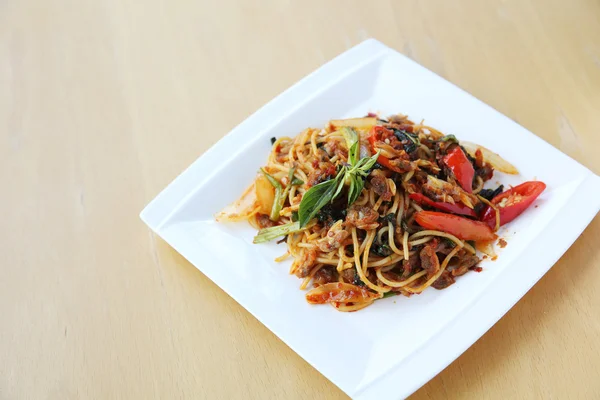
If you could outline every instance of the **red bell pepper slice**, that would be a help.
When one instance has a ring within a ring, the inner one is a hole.
[[[393,135],[392,131],[384,127],[380,126],[374,126],[372,129],[368,139],[373,151],[377,153],[376,142],[383,140],[382,135]],[[401,173],[406,172],[401,170],[397,167],[391,164],[389,159],[385,156],[379,155],[377,162],[388,169],[396,172]]]
[[[447,212],[464,215],[472,217],[477,218],[477,215],[474,210],[462,204],[458,203],[454,204],[443,202],[437,202],[432,200],[426,196],[420,193],[414,193],[409,195],[410,198],[420,204],[429,206]]]
[[[475,173],[473,166],[463,151],[459,146],[454,146],[443,158],[444,164],[451,170],[460,186],[468,193],[472,193],[472,186]]]
[[[512,221],[527,209],[546,188],[545,183],[538,181],[528,181],[514,187],[494,197],[491,201],[499,210],[500,216],[500,226]],[[487,206],[481,215],[481,220],[494,229],[496,224],[496,212],[492,207]]]
[[[427,229],[442,231],[453,235],[463,240],[486,241],[496,240],[497,236],[487,224],[479,221],[474,221],[463,217],[439,212],[426,211],[416,212],[415,220],[419,225]]]

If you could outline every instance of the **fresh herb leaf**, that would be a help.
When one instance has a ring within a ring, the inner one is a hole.
[[[438,142],[450,142],[459,143],[457,138],[452,134],[448,134],[450,135],[446,135],[439,139]]]
[[[342,167],[342,168],[338,173],[336,177],[337,185],[336,189],[331,200],[332,201],[339,196],[345,184],[346,177],[347,171],[346,167]]]
[[[286,224],[275,226],[263,229],[258,232],[253,241],[255,244],[267,242],[279,237],[287,235],[291,233],[297,232],[302,230],[300,226],[299,222],[294,222]]]
[[[361,280],[359,274],[355,272],[354,278],[352,283],[356,286],[363,287],[365,286],[365,283]]]
[[[298,217],[298,213],[297,211],[293,211],[291,215],[291,218],[293,222],[297,222],[299,218]]]
[[[405,151],[408,153],[414,152],[420,145],[420,141],[417,135],[412,133],[397,129],[393,129],[395,136],[403,143]]]
[[[358,196],[356,193],[357,189],[357,183],[354,175],[349,175],[349,180],[348,199],[348,203],[355,201]]]
[[[304,227],[318,213],[320,209],[333,200],[335,191],[336,191],[338,183],[338,179],[336,178],[321,183],[310,188],[304,195],[300,204],[298,215],[299,215],[299,219],[300,227]]]
[[[324,223],[328,225],[332,225],[336,221],[345,219],[347,214],[347,210],[344,204],[339,203],[341,202],[334,202],[323,207],[318,213],[316,217],[320,223]]]
[[[392,251],[388,244],[373,244],[371,248],[371,251],[377,255],[383,257],[387,257],[391,255]]]
[[[297,186],[305,184],[304,183],[304,181],[298,178],[294,178],[291,183],[291,185]]]
[[[370,172],[373,166],[374,166],[378,159],[380,153],[380,149],[376,154],[368,158],[362,158],[357,164],[356,168],[357,172],[366,177]]]
[[[284,198],[283,194],[283,190],[281,185],[279,181],[269,174],[261,167],[261,171],[263,174],[275,189],[275,197],[271,211],[270,216],[271,221],[277,221],[279,218],[279,214],[281,210],[282,206],[282,198]]]
[[[379,152],[371,157],[359,159],[358,140],[358,136],[352,128],[343,127],[344,135],[350,148],[349,153],[349,157],[350,167],[345,165],[338,172],[335,178],[321,183],[309,189],[304,195],[300,204],[298,215],[299,217],[300,226],[304,227],[311,219],[315,217],[324,206],[334,201],[341,193],[346,183],[349,185],[348,202],[350,206],[359,196],[363,189],[365,184],[364,180],[379,157]]]
[[[357,141],[350,147],[349,152],[349,156],[348,160],[350,165],[355,165],[358,163],[360,155],[359,152],[359,142]]]
[[[359,152],[359,137],[355,130],[349,127],[343,127],[342,131],[345,138],[348,149],[348,161],[351,166],[354,166],[359,160],[360,155]]]
[[[365,180],[361,177],[352,174],[351,179],[351,184],[348,196],[348,205],[352,204],[357,200],[361,193],[363,189],[365,184]]]
[[[399,292],[390,291],[385,293],[384,293],[382,298],[385,298],[392,297],[396,296],[400,294]]]

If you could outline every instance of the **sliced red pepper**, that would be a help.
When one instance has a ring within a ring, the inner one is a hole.
[[[420,193],[414,193],[409,195],[410,198],[420,204],[429,206],[447,212],[464,215],[472,217],[477,218],[477,215],[474,210],[462,204],[458,203],[453,204],[444,202],[437,202],[432,200],[426,196]]]
[[[491,201],[499,210],[500,216],[500,226],[512,221],[529,207],[541,193],[545,190],[546,186],[543,182],[537,181],[528,181],[514,187],[494,197]],[[496,224],[496,212],[492,207],[487,206],[481,215],[481,220],[494,229]]]
[[[393,134],[393,132],[384,127],[380,126],[374,126],[371,131],[371,133],[368,138],[368,139],[373,151],[375,152],[377,151],[376,146],[376,142],[382,140],[382,134]],[[387,157],[380,155],[378,158],[377,162],[388,169],[397,172],[401,173],[406,172],[401,170],[397,167],[391,164],[389,159]]]
[[[498,237],[487,224],[479,221],[474,221],[463,217],[439,212],[426,211],[416,212],[415,220],[419,225],[427,229],[442,231],[453,235],[463,240],[488,241],[494,240]]]
[[[463,151],[459,146],[454,146],[443,158],[444,164],[451,170],[460,186],[468,193],[472,193],[472,186],[475,173],[473,166]]]

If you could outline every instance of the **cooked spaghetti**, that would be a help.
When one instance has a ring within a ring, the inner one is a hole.
[[[307,302],[315,304],[329,303],[340,311],[356,311],[371,305],[375,300],[398,294],[409,296],[423,292],[428,287],[443,289],[453,284],[456,278],[471,270],[480,271],[476,248],[483,249],[495,240],[497,228],[513,219],[532,203],[546,186],[540,182],[528,182],[504,192],[502,186],[495,189],[484,189],[485,182],[491,179],[495,169],[507,173],[518,174],[514,167],[494,153],[480,146],[458,140],[422,123],[416,124],[401,114],[384,120],[370,113],[367,117],[332,121],[323,129],[308,128],[294,138],[287,137],[273,138],[268,161],[241,198],[216,216],[218,221],[247,221],[259,231],[253,242],[259,243],[275,240],[287,242],[287,251],[275,261],[293,258],[290,272],[302,279],[301,290],[314,286],[306,295]]]

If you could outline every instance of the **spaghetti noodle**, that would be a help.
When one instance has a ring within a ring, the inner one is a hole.
[[[323,129],[306,129],[295,138],[283,137],[272,139],[272,149],[266,164],[240,199],[217,215],[217,221],[247,221],[259,231],[255,243],[279,239],[286,241],[288,251],[276,261],[293,258],[290,272],[302,279],[301,289],[307,289],[311,281],[314,287],[306,295],[308,303],[329,303],[340,311],[357,311],[384,297],[401,294],[407,296],[420,293],[429,287],[444,289],[469,270],[480,270],[473,242],[492,242],[502,220],[502,203],[494,204],[493,196],[502,191],[483,188],[494,172],[494,164],[485,159],[476,147],[472,157],[453,135],[446,135],[422,123],[415,124],[402,114],[383,119],[371,114],[367,117],[332,121]],[[493,221],[486,224],[478,219],[492,207]]]

